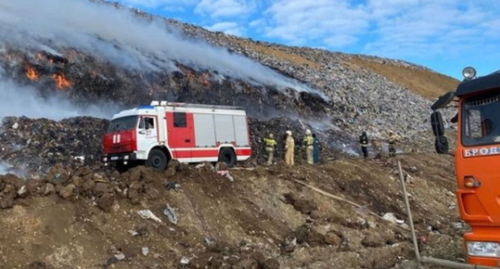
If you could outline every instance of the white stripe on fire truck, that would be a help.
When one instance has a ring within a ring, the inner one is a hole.
[[[217,147],[215,148],[183,148],[171,149],[171,151],[191,151],[195,150],[199,151],[208,150],[218,150],[219,148]],[[234,149],[241,150],[245,150],[252,149],[249,147],[245,147],[243,148],[237,147]]]

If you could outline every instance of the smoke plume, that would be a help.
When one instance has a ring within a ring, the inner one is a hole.
[[[0,175],[3,175],[7,173],[8,171],[8,166],[1,162],[0,163]]]
[[[10,116],[25,116],[31,118],[46,118],[56,120],[60,120],[64,118],[79,116],[91,116],[103,118],[109,118],[119,109],[111,105],[104,106],[90,105],[83,108],[78,108],[67,99],[54,95],[44,99],[38,96],[36,89],[31,87],[18,85],[11,81],[0,77],[0,121],[3,117]]]
[[[0,39],[10,45],[27,49],[44,50],[56,55],[58,50],[62,48],[73,48],[106,60],[121,67],[132,69],[153,71],[162,70],[172,71],[176,69],[174,62],[178,62],[194,68],[216,71],[223,76],[247,81],[256,84],[275,87],[279,89],[292,88],[298,91],[314,92],[326,99],[323,93],[282,75],[250,59],[229,52],[225,49],[214,47],[203,41],[190,39],[182,36],[174,29],[157,17],[150,20],[135,15],[127,9],[117,9],[113,5],[91,2],[87,0],[46,0],[42,1],[24,0],[0,1]]]

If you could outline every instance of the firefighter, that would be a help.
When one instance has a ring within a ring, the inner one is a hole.
[[[268,155],[267,164],[267,165],[271,165],[273,160],[274,153],[275,147],[277,143],[272,133],[270,133],[268,137],[269,138],[264,138],[265,148],[266,151]]]
[[[295,144],[294,140],[292,136],[292,132],[289,130],[287,131],[286,132],[286,136],[287,134],[285,145],[285,162],[286,164],[291,166],[294,165],[294,150]]]
[[[307,161],[308,164],[313,164],[313,145],[314,139],[310,130],[308,128],[306,131],[306,135],[303,140],[303,145],[306,147]]]
[[[320,142],[315,133],[312,134],[313,140],[313,162],[314,164],[318,164],[319,162],[319,146]]]
[[[389,132],[388,146],[389,148],[389,157],[394,157],[396,153],[395,144],[395,143],[399,141],[399,136],[393,133],[394,132]]]
[[[359,136],[359,141],[361,148],[361,150],[363,154],[365,161],[368,157],[368,143],[369,141],[366,132],[363,131],[360,137]]]

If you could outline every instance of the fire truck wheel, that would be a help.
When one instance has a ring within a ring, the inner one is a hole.
[[[148,166],[158,170],[164,170],[167,168],[168,160],[165,154],[162,150],[155,148],[150,151],[148,158],[146,162],[146,166]]]
[[[219,161],[223,162],[229,167],[233,167],[236,163],[236,156],[234,150],[230,148],[223,148],[220,152],[219,157]]]

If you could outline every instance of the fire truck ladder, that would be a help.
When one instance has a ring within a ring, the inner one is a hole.
[[[160,101],[152,101],[150,105],[153,106],[166,106],[175,107],[198,108],[219,109],[237,110],[241,110],[245,109],[243,107],[233,106],[213,105],[201,104],[181,103],[176,102]]]

